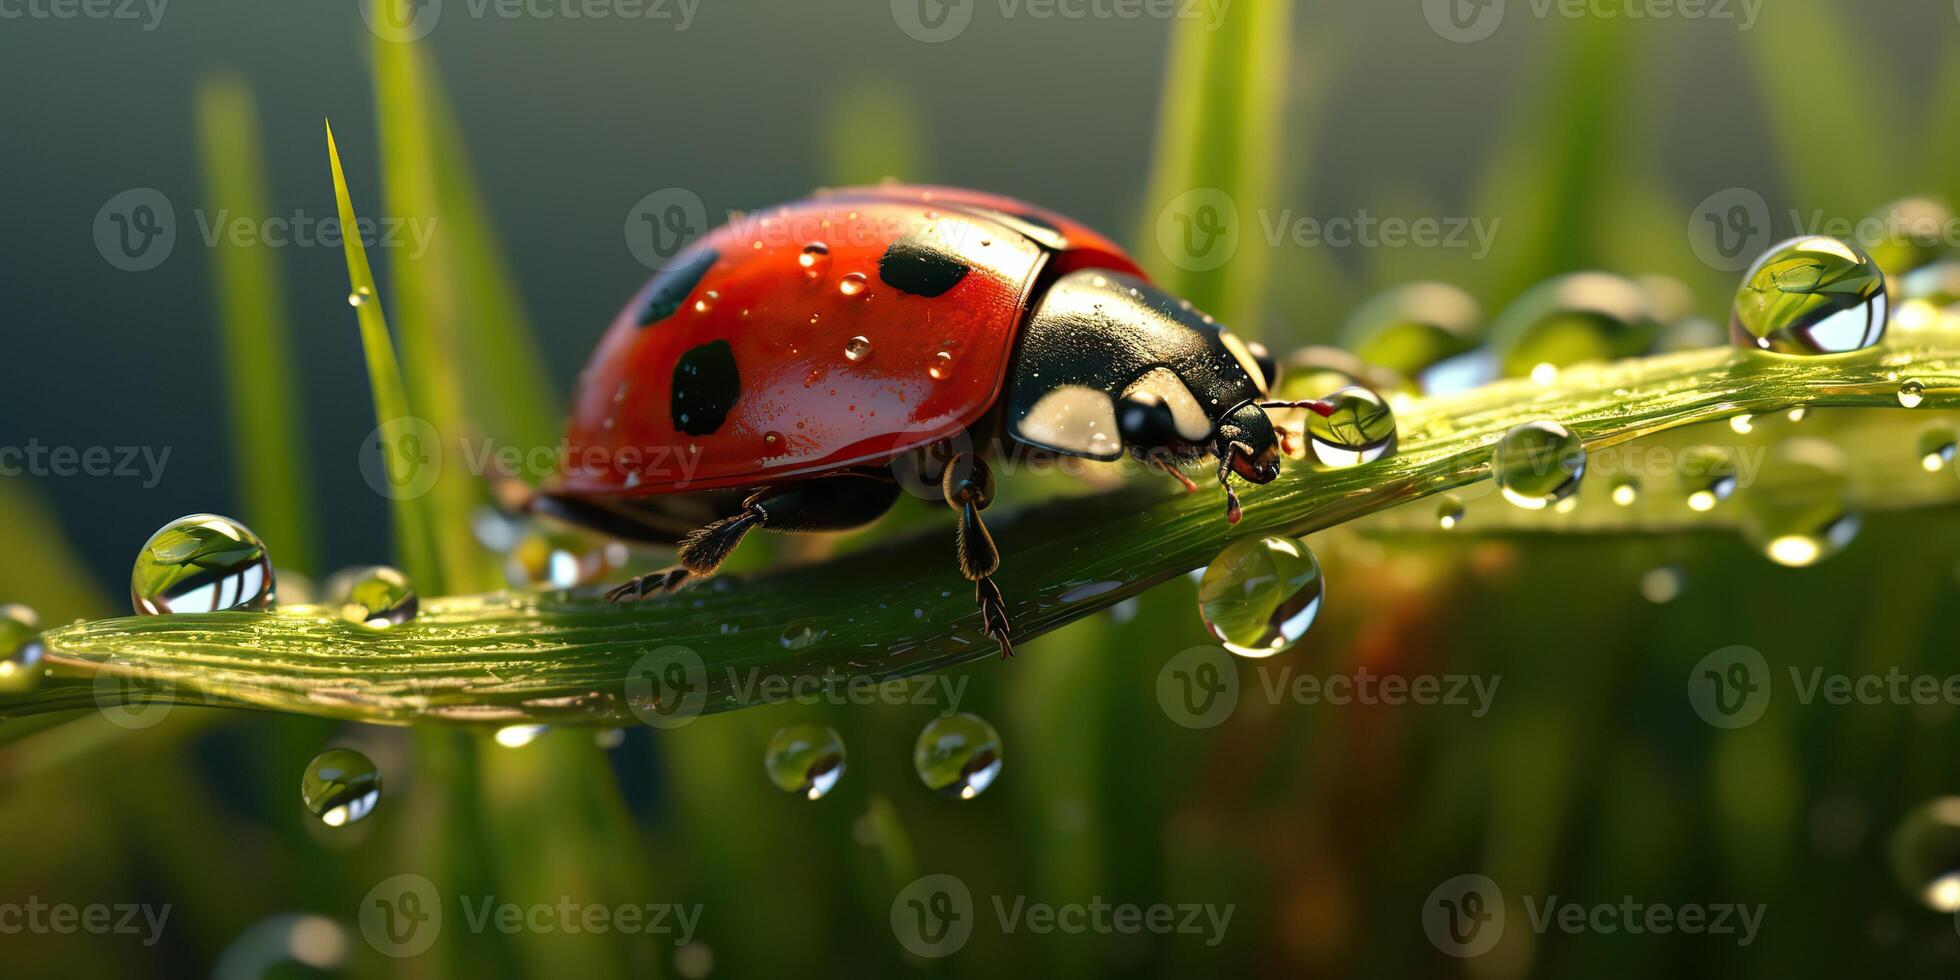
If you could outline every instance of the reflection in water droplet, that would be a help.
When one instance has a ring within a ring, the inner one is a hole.
[[[846,342],[844,354],[848,360],[854,362],[863,361],[871,356],[872,347],[869,338],[862,336],[855,336]]]
[[[797,650],[812,647],[827,636],[827,629],[819,619],[807,618],[794,621],[785,626],[780,637],[780,643],[784,649]]]
[[[848,297],[860,295],[865,291],[867,283],[866,276],[862,273],[854,272],[846,275],[840,279],[838,289],[841,294]]]
[[[339,607],[341,617],[347,621],[374,630],[381,630],[407,622],[414,618],[419,608],[419,599],[407,577],[396,569],[386,566],[371,566],[342,571],[329,580],[327,591],[327,604]]]
[[[1811,236],[1792,239],[1771,248],[1746,272],[1734,302],[1730,329],[1732,341],[1740,347],[1793,355],[1835,354],[1862,349],[1876,344],[1885,332],[1887,309],[1885,278],[1876,263],[1854,246],[1834,238]]]
[[[1690,447],[1682,453],[1679,462],[1679,470],[1687,506],[1696,512],[1706,512],[1732,496],[1738,484],[1738,471],[1732,454],[1724,448],[1707,446]]]
[[[1363,386],[1346,386],[1323,399],[1333,408],[1325,417],[1318,411],[1310,410],[1305,413],[1311,448],[1317,460],[1328,467],[1348,467],[1374,461],[1394,450],[1397,438],[1396,422],[1392,411],[1377,393]]]
[[[1927,472],[1936,473],[1947,467],[1955,459],[1956,441],[1954,431],[1946,429],[1935,429],[1922,433],[1919,438],[1917,452],[1922,466]]]
[[[362,286],[348,294],[347,301],[349,306],[357,308],[365,304],[372,296],[372,292],[367,286]]]
[[[358,822],[370,814],[378,803],[382,788],[380,773],[374,763],[364,755],[351,749],[339,748],[319,753],[308,765],[303,776],[301,790],[302,801],[310,812],[328,826],[337,827]]]
[[[1897,397],[1901,405],[1906,408],[1916,408],[1923,402],[1925,389],[1923,383],[1917,380],[1908,380],[1900,384]]]
[[[716,291],[711,290],[706,292],[695,302],[693,308],[697,315],[711,311],[720,297]]]
[[[824,725],[804,723],[791,725],[778,730],[768,744],[765,754],[765,769],[772,782],[783,791],[803,795],[810,800],[820,799],[835,787],[845,770],[845,749],[842,739],[835,730]]]
[[[264,610],[275,601],[275,578],[272,564],[260,539],[241,523],[213,514],[195,514],[170,522],[152,536],[139,553],[131,574],[131,600],[138,615],[210,612],[228,610]]]
[[[1849,511],[1847,478],[1842,453],[1832,444],[1814,439],[1793,439],[1777,445],[1768,455],[1755,482],[1741,500],[1742,510],[1740,527],[1743,538],[1776,563],[1791,567],[1807,567],[1841,551],[1856,535],[1861,523],[1858,515]]]
[[[932,357],[928,369],[929,376],[936,380],[944,380],[952,375],[953,359],[952,353],[945,351],[939,351]]]
[[[819,242],[810,242],[801,249],[798,258],[798,263],[808,277],[814,279],[821,278],[828,270],[830,262],[829,250],[826,244]]]
[[[1465,506],[1461,500],[1452,496],[1445,496],[1438,505],[1437,516],[1439,526],[1445,530],[1453,529],[1461,523],[1465,514]]]
[[[29,607],[16,604],[0,605],[0,694],[19,694],[28,692],[38,685],[44,671],[42,664],[45,648],[41,639],[39,618]]]
[[[1651,296],[1634,282],[1618,275],[1600,272],[1577,272],[1551,279],[1527,290],[1499,315],[1490,328],[1491,346],[1498,353],[1502,373],[1509,377],[1531,376],[1546,382],[1564,368],[1583,363],[1610,360],[1642,354],[1651,349],[1659,333]]]
[[[1933,910],[1948,914],[1960,911],[1960,797],[1948,796],[1934,799],[1908,813],[1893,833],[1890,848],[1893,871],[1901,886],[1916,899]]]
[[[1243,539],[1225,547],[1205,570],[1199,583],[1198,596],[1201,616],[1210,633],[1228,650],[1243,657],[1264,658],[1283,651],[1299,640],[1313,623],[1323,598],[1324,584],[1318,560],[1302,541],[1277,537]]]
[[[1532,510],[1543,509],[1572,495],[1578,488],[1585,472],[1587,459],[1582,440],[1563,425],[1548,419],[1520,424],[1512,428],[1499,441],[1492,457],[1492,470],[1497,486],[1506,500],[1519,507]]]
[[[997,731],[986,721],[974,715],[961,713],[936,717],[923,728],[915,744],[913,759],[916,772],[929,789],[962,799],[972,799],[987,789],[1000,773],[1002,762],[1001,742]]]
[[[548,726],[541,724],[518,724],[502,727],[495,732],[494,739],[499,745],[508,748],[519,748],[529,745],[548,730]]]

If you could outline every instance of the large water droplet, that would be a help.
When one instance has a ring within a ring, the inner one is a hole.
[[[869,358],[872,352],[872,346],[870,340],[863,336],[854,336],[846,342],[844,352],[847,359],[852,362],[859,362]]]
[[[174,520],[156,532],[140,550],[131,575],[131,598],[137,615],[267,609],[275,601],[275,579],[272,564],[261,540],[241,523],[213,514],[196,514]]]
[[[1429,368],[1470,351],[1475,346],[1482,313],[1475,300],[1460,288],[1436,282],[1417,282],[1391,288],[1360,305],[1341,327],[1342,345],[1370,364],[1377,365],[1406,378],[1417,379]]]
[[[1812,236],[1792,239],[1773,247],[1746,272],[1736,295],[1731,321],[1731,338],[1738,346],[1784,354],[1800,355],[1837,354],[1875,345],[1884,335],[1887,312],[1885,276],[1876,263],[1854,246],[1832,237]]]
[[[308,765],[303,776],[301,788],[302,801],[310,812],[328,826],[337,827],[357,822],[368,816],[378,804],[382,788],[381,776],[373,761],[353,749],[338,748],[319,753]]]
[[[1925,803],[1907,814],[1892,834],[1891,857],[1894,874],[1903,888],[1920,902],[1940,913],[1960,912],[1960,797],[1946,796]]]
[[[1742,497],[1740,528],[1743,538],[1776,563],[1792,567],[1809,566],[1839,552],[1856,536],[1861,520],[1847,508],[1848,479],[1842,453],[1832,444],[1814,439],[1793,439],[1780,444],[1769,453],[1755,482]]]
[[[1204,571],[1198,586],[1199,609],[1205,625],[1227,650],[1242,656],[1257,658],[1269,657],[1292,646],[1307,632],[1318,612],[1325,586],[1318,559],[1303,542],[1277,537],[1243,539],[1225,547]]]
[[[1333,408],[1325,417],[1318,411],[1308,411],[1305,416],[1313,454],[1322,464],[1335,467],[1347,467],[1374,461],[1394,450],[1397,438],[1396,422],[1393,413],[1380,395],[1363,386],[1346,386],[1323,399]]]
[[[787,726],[777,731],[766,747],[764,763],[767,774],[776,786],[786,792],[801,794],[810,800],[818,800],[832,790],[844,774],[846,758],[844,743],[836,731],[824,725],[806,723]]]
[[[986,721],[974,715],[961,713],[936,717],[923,728],[915,744],[913,758],[915,770],[927,788],[963,799],[972,799],[987,789],[999,774],[1002,764],[1001,743],[997,731]]]
[[[1498,353],[1501,372],[1507,377],[1554,376],[1559,369],[1586,362],[1611,360],[1645,353],[1654,345],[1659,329],[1649,294],[1627,278],[1603,272],[1580,272],[1554,278],[1531,288],[1514,301],[1491,325],[1491,345]]]
[[[419,608],[419,599],[407,577],[396,569],[386,566],[371,566],[341,571],[328,581],[327,604],[338,607],[343,620],[371,629],[380,630],[404,623],[414,618]]]
[[[1908,379],[1900,384],[1897,396],[1902,407],[1909,408],[1916,408],[1923,402],[1925,389],[1924,384],[1917,380]]]
[[[1543,509],[1569,497],[1577,490],[1585,472],[1587,459],[1582,440],[1559,422],[1540,420],[1516,425],[1500,439],[1493,453],[1492,468],[1494,479],[1503,497],[1516,506],[1532,510]]]
[[[798,258],[798,264],[809,278],[818,279],[825,275],[830,265],[830,253],[826,244],[819,242],[810,242],[801,249]]]
[[[0,694],[19,694],[28,692],[37,686],[43,674],[42,662],[45,650],[40,634],[39,617],[28,607],[16,604],[0,605]]]

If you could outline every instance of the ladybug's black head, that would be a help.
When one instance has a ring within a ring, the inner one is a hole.
[[[1278,434],[1264,410],[1255,403],[1247,402],[1227,413],[1218,425],[1215,450],[1220,459],[1236,474],[1247,481],[1258,484],[1267,484],[1279,476],[1281,452]]]

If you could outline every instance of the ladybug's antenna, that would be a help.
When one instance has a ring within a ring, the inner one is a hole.
[[[1264,401],[1257,403],[1260,408],[1265,410],[1302,409],[1310,410],[1324,417],[1330,416],[1336,408],[1329,402],[1319,399],[1314,400],[1286,401]]]

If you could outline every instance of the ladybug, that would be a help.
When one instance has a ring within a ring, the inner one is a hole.
[[[1113,462],[1127,453],[1196,487],[1178,468],[1215,456],[1231,522],[1241,517],[1231,475],[1263,485],[1279,474],[1282,442],[1267,408],[1325,408],[1322,402],[1267,402],[1277,369],[1261,347],[1243,342],[1185,302],[1158,290],[1117,244],[1074,220],[1000,196],[958,189],[889,184],[827,191],[767,212],[737,217],[687,247],[645,285],[613,322],[591,358],[572,406],[565,470],[530,496],[528,509],[628,540],[679,545],[678,564],[607,592],[616,603],[665,593],[715,572],[749,531],[831,532],[868,525],[893,506],[907,487],[925,488],[960,514],[956,553],[961,572],[974,586],[984,628],[1011,656],[1010,626],[994,575],[1001,557],[980,515],[996,496],[989,461],[1046,453]]]

